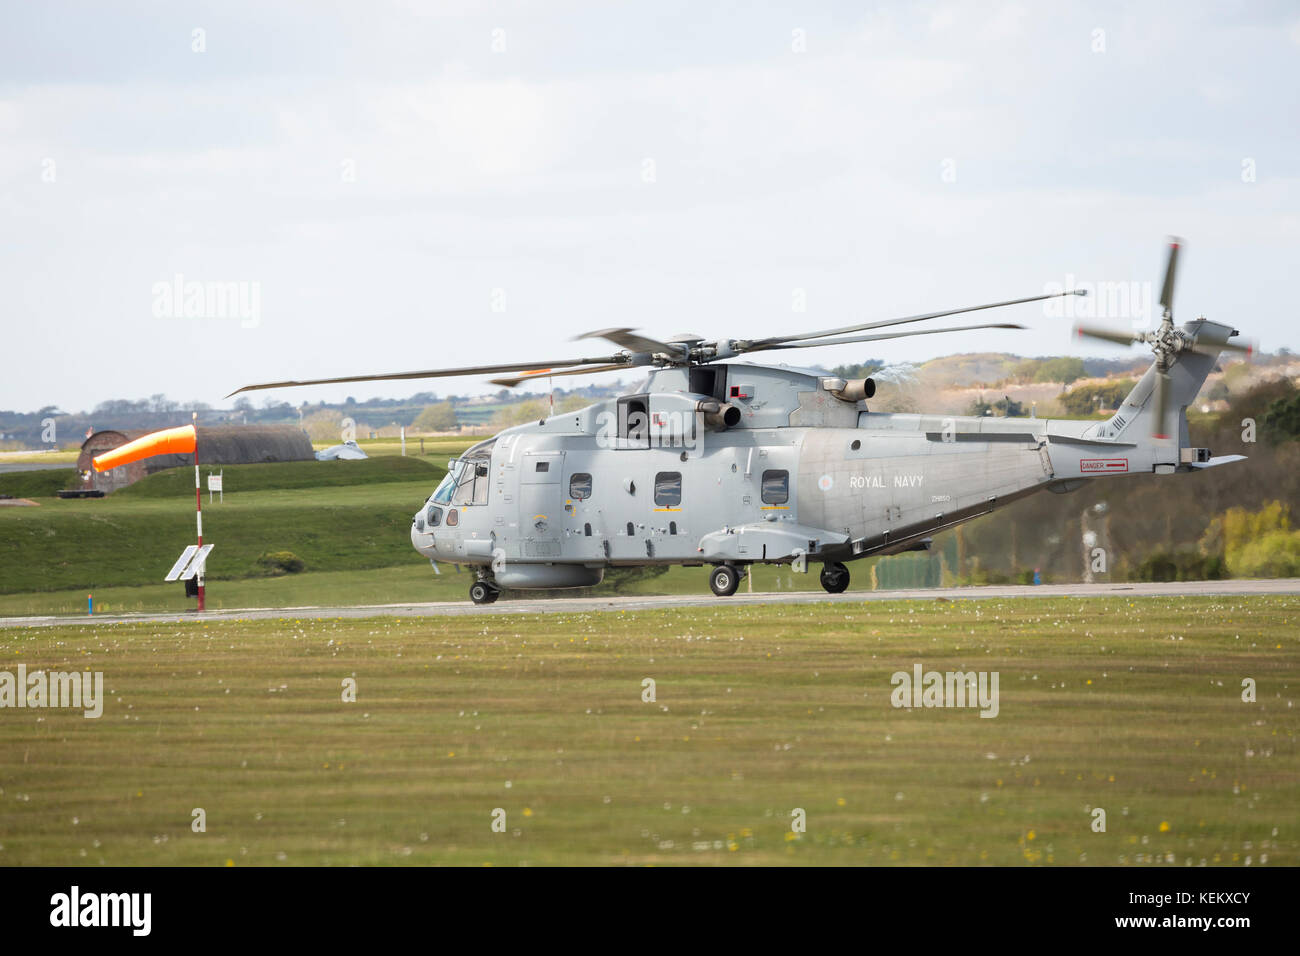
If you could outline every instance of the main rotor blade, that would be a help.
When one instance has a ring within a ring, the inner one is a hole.
[[[682,353],[683,349],[670,343],[666,343],[643,336],[626,327],[619,327],[592,331],[576,337],[574,341],[593,338],[602,338],[632,352],[673,355]]]
[[[566,368],[570,366],[583,366],[615,364],[621,367],[632,367],[624,364],[624,355],[603,356],[605,357],[558,360],[534,360],[524,363],[503,364],[382,374],[350,376],[308,380],[294,380],[246,385],[229,394],[227,398],[248,391],[312,385],[450,377],[508,372],[530,371],[546,367]]]
[[[1177,265],[1179,250],[1183,240],[1177,237],[1170,237],[1166,271],[1159,302],[1165,311],[1172,314],[1172,307]]]
[[[1081,337],[1089,337],[1125,345],[1130,345],[1143,340],[1143,335],[1139,333],[1126,333],[1098,327],[1080,325],[1075,328],[1076,334]]]
[[[802,341],[829,336],[837,336],[874,329],[917,322],[940,317],[1044,300],[1069,295],[1087,295],[1087,290],[1069,290],[1060,292],[923,314],[835,328],[815,332],[753,340],[745,344],[743,351],[750,351],[772,346],[781,343]]]
[[[824,346],[875,341],[923,335],[985,329],[1013,329],[1024,330],[1025,326],[1012,323],[987,323],[958,327],[860,335],[839,337],[808,342],[781,343],[754,347],[746,351],[762,351],[801,348],[814,348]]]
[[[491,379],[490,383],[512,388],[525,381],[552,377],[591,374],[609,371],[633,369],[640,366],[628,364],[611,364],[604,365],[564,369],[556,371],[545,369],[531,371],[517,376]]]

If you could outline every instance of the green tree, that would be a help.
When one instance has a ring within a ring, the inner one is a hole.
[[[1277,399],[1269,405],[1262,419],[1263,428],[1270,438],[1279,441],[1289,440],[1300,437],[1300,390],[1290,396]]]
[[[1023,404],[1004,395],[1004,397],[990,404],[984,400],[982,396],[969,406],[967,414],[976,416],[993,415],[1001,417],[1025,417],[1027,413]]]
[[[429,432],[444,431],[454,428],[458,423],[455,409],[450,402],[441,402],[425,406],[412,423],[412,430],[418,432]]]
[[[1071,389],[1058,399],[1068,415],[1079,417],[1091,416],[1102,410],[1116,409],[1134,386],[1135,382],[1129,378],[1113,382],[1099,383],[1084,383]]]
[[[1068,385],[1085,375],[1083,359],[1072,357],[1059,357],[1045,360],[1039,363],[1038,368],[1034,371],[1033,382],[1060,382],[1064,385]]]
[[[832,376],[848,380],[869,377],[882,369],[885,364],[880,360],[870,359],[863,363],[838,365],[830,370]]]
[[[550,416],[550,402],[545,399],[530,399],[498,409],[492,420],[492,424],[505,427],[543,420]]]
[[[570,412],[579,410],[587,407],[593,404],[595,400],[583,395],[574,393],[566,396],[557,402],[555,407],[557,412]]]
[[[342,413],[332,409],[321,409],[304,416],[302,426],[312,440],[316,442],[340,442],[342,438]]]
[[[1231,508],[1213,520],[1199,542],[1201,552],[1212,557],[1222,557],[1232,575],[1242,577],[1288,577],[1300,575],[1300,531],[1292,530],[1289,507],[1275,499],[1254,513],[1242,508]]]

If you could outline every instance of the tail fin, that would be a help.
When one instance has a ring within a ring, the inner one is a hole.
[[[1159,373],[1156,361],[1152,364],[1128,395],[1103,431],[1114,437],[1125,431],[1131,440],[1142,441],[1153,434],[1167,434],[1178,439],[1178,447],[1186,447],[1189,443],[1186,409],[1194,400],[1217,362],[1219,353],[1213,346],[1225,343],[1234,332],[1233,328],[1201,319],[1181,325],[1184,338],[1196,340],[1198,351],[1182,350],[1171,359],[1168,370],[1165,422],[1154,421],[1160,414],[1156,392]]]

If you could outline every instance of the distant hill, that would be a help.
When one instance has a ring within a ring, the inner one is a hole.
[[[954,355],[933,359],[918,366],[918,378],[935,385],[954,386],[971,386],[998,382],[1010,377],[1017,366],[1024,360],[1020,357],[1009,353],[976,353]]]

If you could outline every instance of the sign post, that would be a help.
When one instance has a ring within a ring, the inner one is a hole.
[[[196,439],[194,450],[195,485],[196,495],[196,511],[197,545],[200,550],[203,545],[201,510],[201,490],[198,448]],[[200,565],[197,576],[197,610],[201,612],[205,611],[205,592],[204,575],[202,565]],[[197,435],[197,412],[192,412],[192,421]]]

